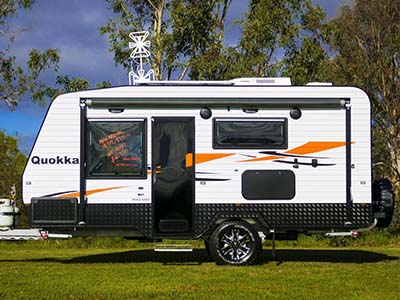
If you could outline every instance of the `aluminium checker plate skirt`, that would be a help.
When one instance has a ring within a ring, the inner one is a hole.
[[[198,237],[200,235],[219,218],[242,218],[260,216],[266,221],[271,228],[279,228],[303,230],[341,228],[346,228],[345,223],[347,220],[347,212],[346,203],[340,204],[242,204],[238,205],[232,204],[196,204],[194,210],[194,236]],[[85,214],[86,226],[91,227],[108,227],[131,227],[135,228],[147,237],[151,237],[152,233],[152,208],[151,204],[93,204],[85,206]],[[352,228],[368,227],[372,221],[372,214],[371,205],[352,204]],[[59,227],[63,225],[67,227],[75,226],[70,223],[57,222],[53,223],[32,219],[32,224],[36,226],[51,227]],[[47,208],[42,206],[40,216],[43,221],[45,215],[54,213],[55,206]],[[55,220],[52,216],[46,219]]]

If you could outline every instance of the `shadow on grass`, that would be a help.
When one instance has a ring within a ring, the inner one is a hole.
[[[151,249],[146,250],[137,250],[80,256],[71,259],[53,258],[46,258],[19,260],[0,260],[0,262],[57,262],[67,264],[116,263],[138,263],[157,262],[166,265],[199,265],[213,261],[203,249],[194,249],[193,252],[156,252]],[[259,264],[265,264],[271,262],[278,262],[278,264],[286,262],[319,262],[342,263],[356,263],[360,264],[367,263],[375,263],[383,261],[389,261],[398,260],[399,257],[386,255],[386,254],[362,250],[336,250],[328,249],[324,250],[300,249],[302,250],[291,249],[277,250],[275,260],[273,258],[270,250],[265,249],[260,257]]]
[[[272,258],[271,251],[263,253],[261,261],[293,262],[319,262],[342,263],[375,263],[385,261],[391,261],[400,259],[396,256],[391,256],[381,253],[362,250],[334,250],[330,249],[322,250],[303,249],[299,250],[294,249],[277,250],[275,259]]]

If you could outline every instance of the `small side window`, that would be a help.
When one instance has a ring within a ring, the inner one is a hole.
[[[146,178],[145,167],[145,150],[144,146],[145,142],[144,138],[145,134],[145,120],[135,121],[106,121],[89,121],[87,128],[88,132],[87,149],[87,177],[92,178],[126,178],[124,177],[142,178]]]
[[[257,149],[287,149],[287,119],[214,119],[214,148],[235,149],[243,149],[247,148],[252,149],[256,148]]]
[[[289,200],[295,198],[296,188],[296,181],[294,172],[290,170],[246,170],[242,175],[242,195],[247,200]]]

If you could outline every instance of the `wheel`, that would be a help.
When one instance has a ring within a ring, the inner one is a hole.
[[[258,234],[250,224],[242,221],[229,221],[223,223],[217,227],[210,237],[209,244],[210,252],[212,257],[216,262],[218,264],[245,265],[253,264],[260,254],[261,244],[261,240]]]
[[[393,190],[391,182],[388,179],[384,178],[383,179],[375,180],[373,183],[373,210],[374,214],[378,216],[378,221],[376,226],[379,228],[384,228],[389,226],[392,220],[394,212],[394,197]]]

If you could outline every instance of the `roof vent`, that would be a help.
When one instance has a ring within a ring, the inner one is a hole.
[[[239,78],[228,81],[234,84],[232,85],[238,85],[247,86],[252,85],[273,86],[291,86],[291,79],[287,77],[262,77],[258,78]]]

